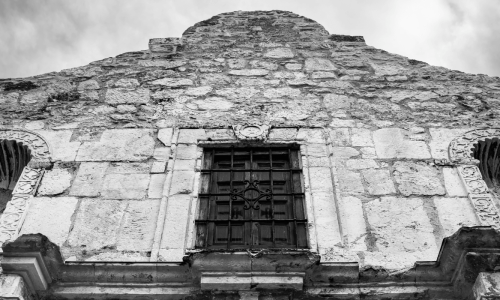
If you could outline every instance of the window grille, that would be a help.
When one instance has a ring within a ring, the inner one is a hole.
[[[302,172],[299,161],[299,151],[297,146],[285,148],[205,148],[202,170],[198,215],[196,221],[196,248],[213,249],[240,249],[283,248],[302,249],[308,247],[306,228],[307,222],[304,206],[304,196],[302,184]]]
[[[480,162],[478,166],[484,180],[489,188],[497,195],[500,191],[500,141],[497,137],[492,139],[488,139],[481,141],[474,145],[473,152],[474,158],[479,160]]]

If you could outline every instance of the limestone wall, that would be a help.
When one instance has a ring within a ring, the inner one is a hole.
[[[323,261],[359,261],[363,267],[375,266],[395,270],[409,267],[417,260],[435,260],[443,237],[451,235],[461,226],[480,224],[454,165],[449,164],[448,147],[452,139],[471,129],[497,126],[500,106],[500,78],[483,75],[464,74],[385,52],[365,44],[363,38],[328,34],[320,24],[295,14],[276,11],[223,14],[189,28],[181,38],[152,39],[148,50],[127,53],[80,67],[28,78],[0,80],[0,124],[3,128],[32,130],[42,135],[51,145],[53,167],[45,173],[20,233],[43,233],[60,246],[65,258],[70,260],[135,261],[181,261],[186,250],[191,248],[199,166],[204,142],[221,140],[237,143],[231,125],[253,123],[272,126],[268,142],[295,142],[301,145],[305,189],[308,194],[309,237],[312,251],[320,253]]]

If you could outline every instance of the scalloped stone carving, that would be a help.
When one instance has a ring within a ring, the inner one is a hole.
[[[477,164],[477,160],[473,158],[473,145],[479,141],[484,139],[496,137],[500,137],[500,128],[488,128],[486,129],[478,129],[467,132],[461,136],[456,138],[450,143],[449,150],[449,154],[451,162],[458,164]]]
[[[248,125],[237,125],[232,127],[236,136],[240,141],[262,141],[268,139],[269,130],[269,126],[263,125],[250,124]]]

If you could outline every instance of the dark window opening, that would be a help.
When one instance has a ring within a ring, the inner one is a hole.
[[[25,166],[27,165],[31,158],[31,152],[29,148],[21,143],[11,140],[0,140],[0,213],[3,213],[8,202],[12,197],[12,192]]]
[[[475,159],[479,160],[480,162],[478,166],[483,178],[487,185],[493,192],[498,193],[500,192],[500,141],[497,137],[492,139],[488,139],[481,141],[474,145],[473,154]]]
[[[199,208],[196,220],[196,248],[221,249],[246,249],[279,248],[303,249],[308,247],[306,230],[307,222],[304,207],[304,196],[302,184],[302,172],[299,161],[299,150],[297,146],[285,148],[206,148],[204,152],[199,199]]]

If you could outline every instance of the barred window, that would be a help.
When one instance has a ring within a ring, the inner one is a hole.
[[[299,150],[297,145],[285,148],[208,148],[204,150],[198,215],[196,219],[196,248],[213,249],[238,249],[283,248],[302,249],[308,247],[306,228],[307,221],[304,206],[304,196],[302,182],[302,171],[299,160]]]

